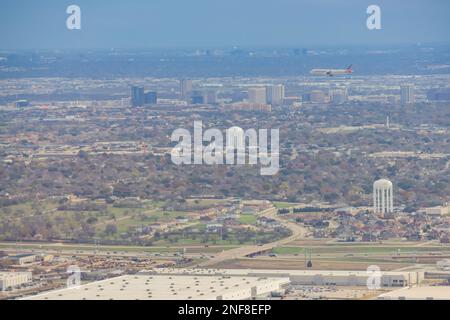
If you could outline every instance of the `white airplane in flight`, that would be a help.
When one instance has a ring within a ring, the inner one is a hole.
[[[337,75],[341,75],[352,74],[353,72],[352,66],[351,64],[348,68],[344,69],[314,69],[310,71],[310,74],[316,76],[327,76],[332,77]]]

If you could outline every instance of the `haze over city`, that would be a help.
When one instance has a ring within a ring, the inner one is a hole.
[[[443,0],[422,1],[418,0],[379,1],[375,3],[383,8],[382,29],[378,32],[369,32],[365,26],[366,9],[374,1],[362,0],[333,1],[329,0],[275,0],[234,0],[220,1],[198,0],[185,1],[179,0],[134,0],[130,2],[100,0],[96,1],[80,0],[74,3],[82,8],[82,29],[74,33],[64,28],[66,18],[65,9],[75,2],[44,0],[37,1],[15,0],[3,0],[0,15],[0,49],[88,49],[177,47],[240,46],[326,46],[391,45],[441,42],[448,43],[450,2]]]
[[[0,300],[126,300],[169,301],[166,311],[179,316],[194,315],[210,318],[219,313],[226,315],[279,316],[274,303],[300,307],[308,300],[397,300],[450,300],[450,5],[449,1],[283,0],[211,1],[203,0],[101,1],[3,1],[0,5]],[[246,300],[255,304],[229,304],[225,301]],[[217,310],[204,300],[220,300]]]

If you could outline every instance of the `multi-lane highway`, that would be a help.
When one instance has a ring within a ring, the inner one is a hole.
[[[299,225],[289,221],[280,218],[277,214],[277,208],[270,208],[261,212],[259,215],[279,221],[283,226],[292,231],[292,235],[286,238],[270,243],[262,245],[252,245],[242,246],[238,248],[228,250],[215,255],[215,257],[198,265],[201,267],[208,267],[227,260],[243,258],[250,255],[265,251],[269,251],[278,246],[284,245],[298,239],[305,237],[308,231],[305,227]]]

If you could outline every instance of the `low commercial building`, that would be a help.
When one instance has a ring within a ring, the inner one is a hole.
[[[433,216],[440,216],[447,215],[449,212],[449,208],[446,206],[438,206],[434,207],[424,208],[424,212],[428,215]]]
[[[53,260],[54,258],[54,256],[50,254],[42,254],[36,257],[37,262],[38,261],[45,262],[49,262]]]
[[[36,258],[37,257],[33,254],[21,254],[17,255],[8,257],[14,264],[19,265],[24,265],[29,264],[35,262]]]
[[[254,103],[242,102],[238,102],[232,104],[224,105],[223,110],[228,111],[226,110],[237,111],[248,111],[265,112],[270,113],[272,110],[272,106],[268,104],[262,103]]]
[[[273,278],[279,277],[284,278],[288,278],[291,284],[304,285],[317,285],[321,286],[325,285],[346,286],[367,286],[369,278],[374,276],[374,273],[363,271],[337,271],[315,270],[282,270],[230,269],[176,269],[166,268],[164,269],[155,269],[153,272],[157,274],[189,274],[201,276],[201,275],[228,276],[268,277]],[[380,271],[380,287],[402,287],[419,284],[424,278],[424,272]]]
[[[15,288],[20,286],[24,284],[30,283],[32,280],[32,274],[29,272],[0,272],[0,290],[6,290],[10,288]]]
[[[367,286],[369,278],[377,275],[364,271],[306,271],[302,273],[298,272],[291,274],[290,278],[294,284],[319,285],[354,286]],[[411,272],[380,272],[380,287],[403,287],[420,282],[423,278],[423,274]]]

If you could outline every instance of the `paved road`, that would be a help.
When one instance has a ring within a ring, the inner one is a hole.
[[[308,231],[305,227],[299,225],[292,222],[281,219],[277,214],[277,208],[270,208],[260,213],[259,215],[279,221],[283,226],[291,230],[292,235],[286,238],[270,243],[259,246],[255,245],[250,245],[228,250],[215,255],[215,257],[198,265],[201,267],[208,267],[227,260],[234,259],[244,258],[248,255],[256,253],[262,251],[268,251],[278,246],[284,245],[300,238],[304,238]]]
[[[142,256],[155,256],[146,250],[149,248],[141,247],[113,246],[101,246],[96,249],[94,245],[86,244],[43,243],[20,243],[0,242],[0,247],[8,247],[1,250],[7,251],[20,249],[22,246],[28,249],[22,248],[21,251],[25,251],[37,253],[57,254],[68,255],[95,255],[131,257]],[[242,258],[248,255],[262,251],[271,250],[276,247],[283,245],[304,237],[308,231],[305,227],[296,224],[282,219],[278,216],[276,208],[270,208],[259,213],[259,215],[279,221],[282,225],[291,230],[292,235],[286,238],[267,244],[259,246],[255,245],[249,245],[227,250],[220,253],[210,253],[215,257],[199,265],[202,266],[210,266],[219,262],[238,258]],[[170,257],[170,254],[161,254],[160,259]],[[188,248],[204,248],[204,246],[185,246]],[[186,255],[194,257],[201,255],[199,252],[198,254]],[[168,247],[160,247],[163,251]],[[225,245],[220,246],[221,247],[230,247]],[[150,247],[154,250],[158,247]],[[130,247],[135,250],[129,251]],[[209,246],[212,248],[216,246]],[[179,247],[181,250],[183,247]],[[104,251],[109,250],[109,252]]]

